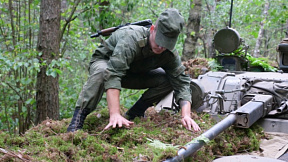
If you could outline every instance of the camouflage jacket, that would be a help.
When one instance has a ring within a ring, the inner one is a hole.
[[[128,71],[134,73],[138,73],[147,72],[151,70],[156,69],[160,67],[165,70],[166,73],[174,90],[177,103],[181,99],[191,102],[190,83],[190,77],[184,74],[185,67],[182,64],[179,56],[176,50],[172,52],[167,50],[160,54],[154,54],[151,49],[149,43],[149,29],[139,26],[135,26],[131,25],[129,26],[123,27],[114,32],[107,40],[96,49],[93,55],[90,63],[92,63],[97,59],[108,59],[108,67],[105,74],[104,81],[105,90],[111,88],[121,89],[121,79]]]

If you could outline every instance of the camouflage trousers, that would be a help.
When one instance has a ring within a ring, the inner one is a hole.
[[[159,67],[158,69],[152,70],[146,73],[127,73],[121,80],[121,84],[122,88],[133,89],[147,89],[141,96],[142,101],[150,104],[159,102],[163,98],[170,93],[173,89],[164,70]],[[85,109],[91,112],[96,109],[97,104],[99,103],[105,91],[104,86],[104,71],[106,70],[108,61],[103,59],[99,59],[94,62],[90,64],[89,71],[89,76],[87,81],[84,85],[76,104],[76,108]]]

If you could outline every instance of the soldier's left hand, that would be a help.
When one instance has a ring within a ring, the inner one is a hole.
[[[182,124],[186,129],[191,130],[192,126],[194,128],[192,129],[196,132],[201,131],[201,129],[197,123],[190,117],[188,116],[183,116],[181,120]]]

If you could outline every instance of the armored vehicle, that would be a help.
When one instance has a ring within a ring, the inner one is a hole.
[[[221,54],[217,59],[224,68],[229,69],[224,72],[209,72],[198,77],[198,79],[191,79],[192,101],[192,109],[198,112],[205,112],[210,114],[216,118],[219,122],[200,136],[194,140],[197,142],[188,145],[178,151],[178,156],[166,161],[180,161],[192,154],[202,147],[205,143],[202,139],[212,140],[218,135],[226,129],[231,126],[243,128],[248,128],[255,123],[260,125],[268,132],[277,132],[288,133],[288,58],[288,38],[285,39],[277,46],[279,70],[276,72],[255,72],[249,71],[249,63],[244,56],[237,56],[225,55],[225,53],[230,53],[238,49],[243,42],[236,30],[228,27],[217,32],[214,37],[214,46]],[[155,106],[157,111],[168,107],[176,111],[179,107],[173,100],[173,92]],[[241,161],[251,160],[251,157],[245,157],[241,160],[237,157]],[[261,159],[258,161],[271,161],[271,159]],[[285,159],[288,160],[288,153],[284,153]],[[249,49],[244,44],[244,50]],[[220,121],[219,116],[224,119]],[[233,161],[231,158],[227,161]],[[279,160],[273,159],[275,161]]]

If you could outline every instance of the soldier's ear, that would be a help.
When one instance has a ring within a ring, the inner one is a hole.
[[[152,24],[150,28],[150,31],[153,31],[155,28],[156,27]]]

